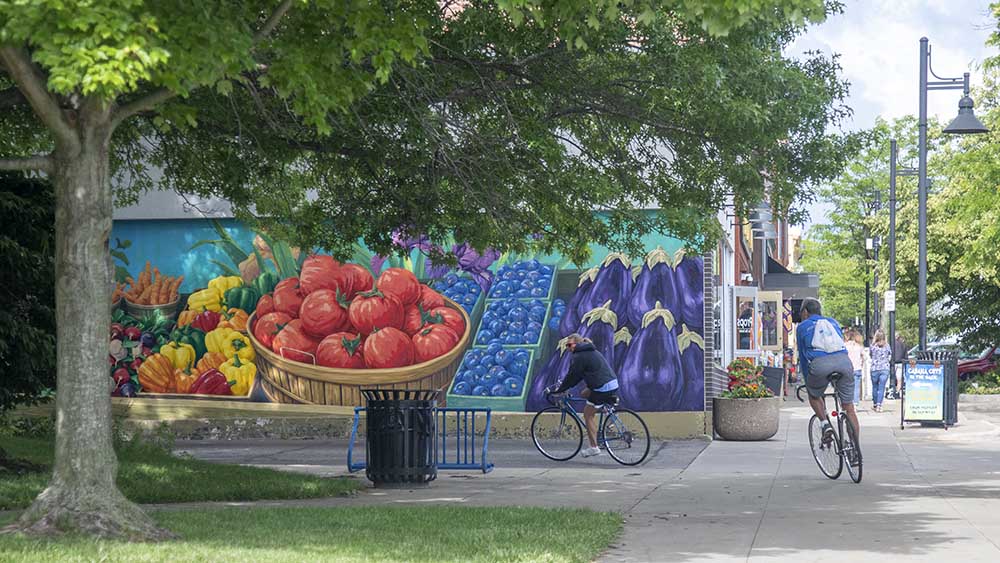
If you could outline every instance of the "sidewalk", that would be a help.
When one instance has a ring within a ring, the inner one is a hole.
[[[497,470],[489,474],[442,471],[431,487],[411,490],[367,490],[352,498],[251,504],[351,506],[366,504],[424,504],[575,506],[623,512],[626,519],[624,536],[605,553],[604,561],[1000,561],[1000,434],[987,414],[963,413],[960,425],[948,430],[910,426],[900,431],[895,403],[886,402],[887,413],[861,412],[862,444],[865,454],[864,482],[855,486],[846,475],[835,482],[822,477],[811,456],[805,430],[810,411],[797,403],[786,403],[779,434],[768,442],[678,441],[655,443],[650,461],[638,468],[623,468],[604,456],[595,460],[576,460],[561,464],[543,459],[527,441],[499,440],[490,444]],[[269,442],[187,442],[178,447],[199,458],[242,463],[329,475],[344,473],[345,444],[335,441],[277,441]]]

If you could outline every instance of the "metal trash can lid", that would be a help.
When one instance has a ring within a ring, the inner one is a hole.
[[[436,400],[439,390],[415,389],[360,389],[366,400],[371,401],[427,401]]]

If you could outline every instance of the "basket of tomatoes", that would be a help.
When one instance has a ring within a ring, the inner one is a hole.
[[[327,255],[314,255],[304,260],[299,277],[286,278],[276,285],[273,292],[262,296],[249,320],[249,338],[255,350],[260,387],[272,402],[351,406],[364,405],[361,388],[404,389],[446,389],[456,373],[464,351],[471,341],[471,323],[468,315],[460,305],[419,282],[409,270],[390,267],[375,280],[368,269],[356,264],[342,264]]]

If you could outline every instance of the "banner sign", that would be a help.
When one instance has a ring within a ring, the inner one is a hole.
[[[945,370],[944,365],[934,362],[917,362],[914,364],[906,362],[903,366],[905,389],[904,409],[903,416],[904,421],[944,421],[944,384]]]

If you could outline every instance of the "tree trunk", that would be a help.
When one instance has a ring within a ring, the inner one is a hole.
[[[82,533],[91,536],[140,540],[169,538],[172,534],[159,528],[141,508],[125,498],[116,486],[117,461],[113,447],[111,407],[108,379],[108,328],[110,324],[109,302],[112,279],[108,246],[112,223],[112,196],[108,178],[111,128],[108,110],[100,110],[82,117],[77,129],[80,133],[80,150],[69,151],[57,146],[53,178],[56,195],[56,254],[55,258],[57,338],[56,446],[53,473],[50,483],[11,529],[33,534]]]

